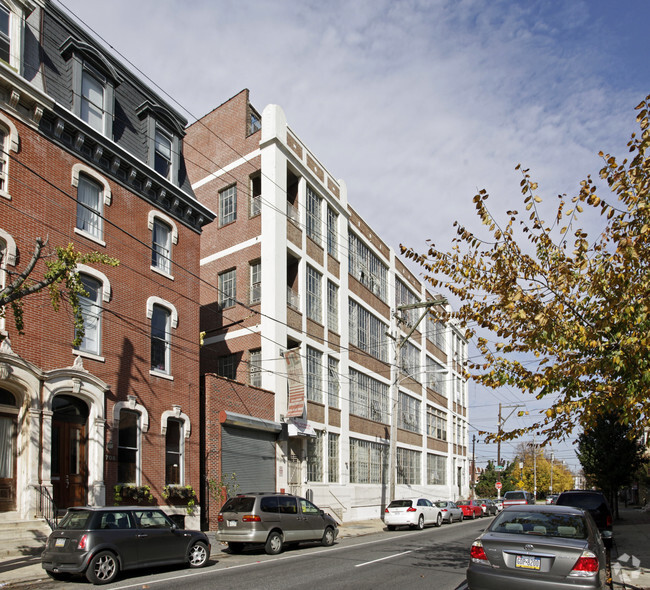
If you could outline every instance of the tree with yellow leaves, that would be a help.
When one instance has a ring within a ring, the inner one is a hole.
[[[649,415],[650,357],[650,192],[649,121],[650,95],[637,106],[640,130],[628,143],[630,156],[620,162],[612,155],[600,153],[604,161],[599,184],[588,176],[574,197],[561,196],[551,224],[542,219],[538,186],[522,168],[521,191],[524,211],[508,210],[504,224],[487,209],[488,193],[482,189],[474,198],[477,214],[489,235],[485,238],[456,221],[457,232],[449,253],[431,244],[424,255],[402,245],[402,254],[424,267],[427,279],[434,288],[449,290],[461,303],[453,315],[472,337],[477,334],[477,344],[484,362],[468,365],[469,375],[480,384],[492,388],[507,386],[549,401],[548,408],[532,425],[502,433],[502,439],[511,439],[526,433],[540,433],[543,442],[566,438],[576,426],[594,426],[598,417],[616,408],[620,423],[631,425],[631,436],[638,436]],[[602,229],[590,236],[582,226],[589,211],[600,215]],[[497,343],[488,342],[488,333]]]

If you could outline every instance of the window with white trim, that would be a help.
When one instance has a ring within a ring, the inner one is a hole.
[[[119,413],[118,446],[118,455],[117,478],[119,483],[140,485],[140,450],[141,428],[141,415],[139,412],[122,408]]]
[[[157,125],[155,130],[154,147],[154,170],[165,178],[171,179],[172,164],[173,160],[172,156],[173,152],[173,139]]]
[[[384,362],[388,362],[388,350],[387,341],[385,335],[388,330],[388,326],[378,318],[372,314],[365,308],[352,299],[349,299],[349,332],[350,344],[367,353],[377,359]]]
[[[415,345],[408,341],[400,348],[400,363],[401,369],[405,375],[420,383],[421,380],[420,351]]]
[[[80,117],[94,129],[100,133],[104,134],[104,123],[105,111],[104,104],[105,98],[104,94],[105,86],[105,81],[95,74],[85,69],[82,72],[80,106]]]
[[[309,437],[307,441],[307,479],[311,482],[323,482],[323,431],[316,430],[316,437]]]
[[[8,135],[4,128],[0,127],[0,194],[7,194],[8,163],[9,161],[8,148]]]
[[[350,231],[349,234],[349,273],[369,290],[383,301],[387,302],[388,295],[387,280],[388,270],[385,264],[370,249],[360,238]]]
[[[402,392],[399,392],[398,411],[398,419],[397,423],[398,427],[412,432],[419,433],[421,432],[420,419],[421,405],[421,401]]]
[[[388,468],[388,445],[354,438],[350,438],[349,444],[350,458],[350,483],[369,484],[383,484],[388,480],[387,476]]]
[[[218,225],[221,227],[233,222],[236,221],[237,209],[237,189],[235,184],[219,192],[219,216]]]
[[[259,303],[261,300],[261,261],[258,260],[250,263],[250,304]]]
[[[184,424],[181,420],[169,418],[167,422],[165,437],[165,451],[166,455],[165,478],[166,485],[181,485],[183,481],[184,434],[183,436]]]
[[[236,302],[236,269],[231,269],[218,274],[218,302],[220,309],[230,308],[234,306]]]
[[[339,457],[340,435],[336,433],[328,433],[328,481],[331,483],[339,483]]]
[[[406,285],[403,281],[396,277],[395,286],[395,304],[396,308],[400,306],[412,305],[418,303],[419,299]],[[398,310],[397,313],[400,320],[410,327],[414,326],[418,320],[422,311],[421,309],[408,309],[406,310]]]
[[[307,264],[307,317],[319,323],[322,323],[322,274]]]
[[[427,355],[426,360],[426,379],[427,387],[446,397],[447,395],[447,388],[446,386],[448,377],[443,365],[437,362]]]
[[[322,198],[309,186],[307,186],[307,203],[306,228],[307,236],[311,238],[314,242],[320,245],[322,244],[321,209]]]
[[[251,177],[250,182],[250,210],[249,214],[251,218],[261,214],[261,175],[257,174],[257,175]]]
[[[103,240],[103,221],[102,217],[103,207],[103,187],[85,175],[80,174],[78,179],[77,194],[77,220],[76,225],[77,229],[99,240]]]
[[[433,438],[444,441],[447,441],[447,413],[442,410],[431,406],[427,406],[427,435]]]
[[[350,369],[350,413],[368,419],[387,424],[389,419],[389,389],[388,385],[354,369]]]
[[[160,305],[154,304],[152,309],[151,324],[151,370],[167,374],[171,374],[170,367],[171,335],[171,314],[170,310]]]
[[[152,267],[166,274],[171,274],[171,255],[172,233],[172,228],[166,223],[156,216],[153,220],[152,239]]]
[[[314,348],[307,346],[306,374],[306,391],[307,399],[313,401],[321,403],[323,398],[322,377],[322,353]]]
[[[339,334],[339,287],[332,281],[328,280],[327,301],[327,322],[328,330],[335,333]]]
[[[398,484],[413,485],[421,485],[421,452],[398,447],[396,457],[397,469],[396,480]]]
[[[76,349],[90,354],[101,355],[101,332],[102,294],[103,286],[101,282],[93,277],[80,273],[79,277],[86,294],[79,294],[79,301],[80,309],[83,320],[83,337]]]
[[[328,404],[330,407],[337,408],[339,407],[339,390],[340,386],[339,377],[339,361],[331,356],[328,356]]]
[[[331,207],[327,207],[327,253],[335,259],[338,259],[338,214]]]
[[[426,317],[426,338],[431,342],[436,345],[437,348],[446,353],[446,328],[443,323],[430,316]]]
[[[10,64],[11,54],[10,28],[11,18],[11,14],[8,8],[4,4],[0,3],[0,60]]]
[[[251,350],[249,353],[249,382],[251,386],[260,387],[262,386],[261,357],[261,350],[259,349],[257,350]]]
[[[427,485],[446,485],[447,463],[447,458],[444,456],[432,454],[427,454]]]

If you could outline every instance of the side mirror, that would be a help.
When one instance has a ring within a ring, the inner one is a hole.
[[[178,529],[179,528],[177,524],[175,523],[173,523],[171,527],[171,531],[174,532],[176,532]]]
[[[602,531],[601,536],[603,540],[612,539],[613,537],[613,535],[612,531],[607,530],[603,530],[605,531]]]

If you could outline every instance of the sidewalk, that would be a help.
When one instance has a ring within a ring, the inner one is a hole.
[[[617,590],[622,588],[629,589],[650,589],[650,507],[630,507],[626,508],[621,505],[619,509],[619,518],[614,523],[614,545],[611,552],[611,557],[613,588]]]

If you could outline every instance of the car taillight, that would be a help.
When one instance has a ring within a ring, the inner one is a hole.
[[[218,522],[223,522],[224,520],[224,518],[222,513],[219,513],[218,516]]]
[[[612,526],[613,523],[613,519],[611,515],[607,515],[606,520],[606,526]]]
[[[417,510],[416,508],[410,507],[407,510],[407,512],[416,512]]]
[[[473,562],[478,563],[488,563],[488,559],[486,554],[482,546],[482,543],[479,539],[472,544],[470,552],[470,557]]]
[[[243,522],[261,522],[261,517],[258,515],[245,515],[241,518]]]
[[[80,550],[87,550],[88,534],[83,534],[78,543],[77,549]]]
[[[597,556],[590,551],[584,551],[572,569],[571,575],[589,575],[599,571],[599,564]]]
[[[440,510],[442,511],[440,512],[447,512],[448,510],[444,508]]]

